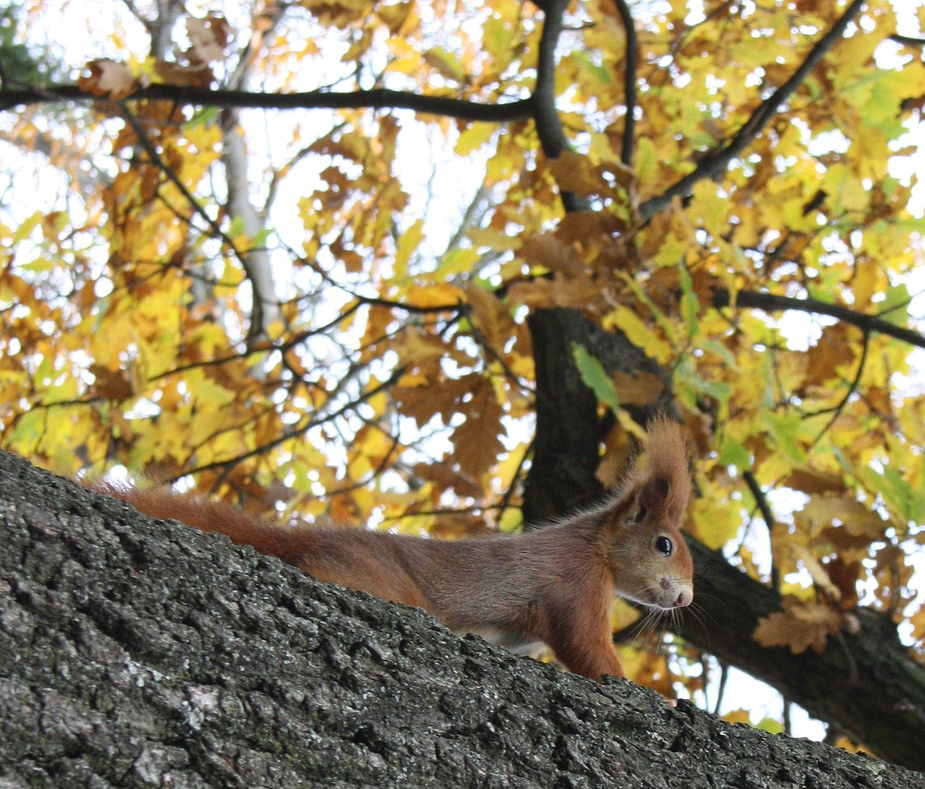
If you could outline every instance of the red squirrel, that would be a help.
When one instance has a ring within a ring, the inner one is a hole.
[[[661,416],[649,426],[647,447],[616,491],[600,505],[547,526],[515,536],[444,541],[363,530],[279,526],[260,521],[227,504],[199,499],[160,488],[140,489],[101,482],[93,487],[135,505],[139,511],[160,518],[178,520],[208,532],[222,532],[235,543],[249,545],[295,566],[319,580],[361,590],[390,601],[420,607],[457,633],[472,632],[515,651],[530,652],[545,643],[570,671],[598,680],[604,675],[625,676],[613,644],[610,617],[614,594],[657,609],[672,610],[689,605],[693,600],[692,557],[678,527],[692,489],[682,428]]]

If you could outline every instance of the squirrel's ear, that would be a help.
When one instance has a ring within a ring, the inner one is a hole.
[[[670,493],[670,483],[663,477],[653,477],[640,487],[637,493],[638,514],[635,522],[641,522],[649,512],[658,512],[663,509]]]

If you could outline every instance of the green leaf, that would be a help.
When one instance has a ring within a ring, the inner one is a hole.
[[[730,438],[726,438],[720,450],[717,461],[720,465],[727,466],[734,466],[741,469],[745,469],[751,467],[751,455],[745,446],[740,442]]]
[[[573,342],[571,346],[574,360],[582,380],[594,393],[598,399],[616,413],[620,407],[619,397],[613,382],[604,369],[600,361],[589,353],[583,345]]]
[[[678,264],[682,294],[680,304],[681,312],[686,324],[688,335],[692,339],[700,334],[699,323],[697,318],[700,308],[699,300],[693,289],[692,277],[685,265]]]
[[[863,469],[861,475],[866,485],[872,490],[880,494],[887,503],[907,522],[922,522],[925,518],[925,493],[916,489],[893,467],[887,466],[879,473],[873,469]]]
[[[774,438],[779,449],[791,461],[797,463],[804,463],[806,459],[805,453],[798,441],[798,433],[802,425],[802,420],[799,414],[794,413],[783,415],[779,415],[771,413],[764,413],[764,422],[770,433]]]

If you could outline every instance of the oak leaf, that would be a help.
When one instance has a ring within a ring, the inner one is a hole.
[[[813,601],[801,601],[793,597],[785,597],[783,601],[784,611],[773,613],[760,619],[752,638],[764,647],[788,647],[793,654],[801,654],[811,647],[820,654],[825,648],[828,637],[838,632],[846,623],[846,616],[843,612]]]
[[[455,430],[453,435],[454,449],[451,457],[456,460],[462,473],[477,479],[493,465],[503,448],[499,435],[502,431],[501,419],[502,410],[490,381],[480,378],[476,389],[472,394],[472,399],[463,404],[466,421]]]
[[[125,98],[135,92],[141,85],[129,68],[125,64],[107,59],[96,59],[89,62],[86,67],[89,71],[89,75],[82,75],[78,83],[81,90],[96,96],[103,96],[113,99]]]

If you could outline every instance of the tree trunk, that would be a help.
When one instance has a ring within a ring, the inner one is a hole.
[[[925,771],[925,669],[901,646],[892,623],[871,610],[856,610],[862,628],[854,636],[844,631],[829,639],[825,652],[794,655],[782,648],[762,648],[752,637],[759,617],[782,609],[780,596],[733,567],[721,556],[689,537],[695,564],[695,613],[683,616],[680,635],[722,660],[773,686],[790,700],[884,758]],[[537,440],[525,490],[524,517],[539,519],[561,515],[569,507],[600,494],[600,486],[594,476],[600,439],[596,400],[577,375],[572,355],[572,343],[585,344],[609,372],[642,369],[655,373],[657,366],[619,334],[608,334],[587,321],[576,310],[555,310],[536,314],[530,322],[536,360],[537,399]]]
[[[657,375],[664,380],[666,392],[670,376],[650,360],[619,332],[611,334],[591,324],[574,308],[535,311],[528,320],[532,340],[537,384],[536,408],[537,422],[531,470],[526,481],[523,511],[525,522],[534,525],[590,503],[604,492],[595,475],[600,459],[599,449],[612,421],[598,417],[596,397],[583,382],[573,360],[574,344],[583,346],[611,372],[619,370],[628,373],[643,371]],[[660,400],[648,409],[630,409],[633,416],[645,423],[647,413],[667,407],[667,401]]]
[[[0,787],[355,787],[359,786],[532,787],[767,786],[905,788],[925,785],[914,773],[824,746],[724,723],[684,702],[671,710],[659,696],[619,679],[598,684],[522,657],[514,657],[476,638],[458,639],[422,613],[320,583],[274,560],[181,525],[150,520],[124,505],[37,470],[19,458],[0,452],[0,762]]]

